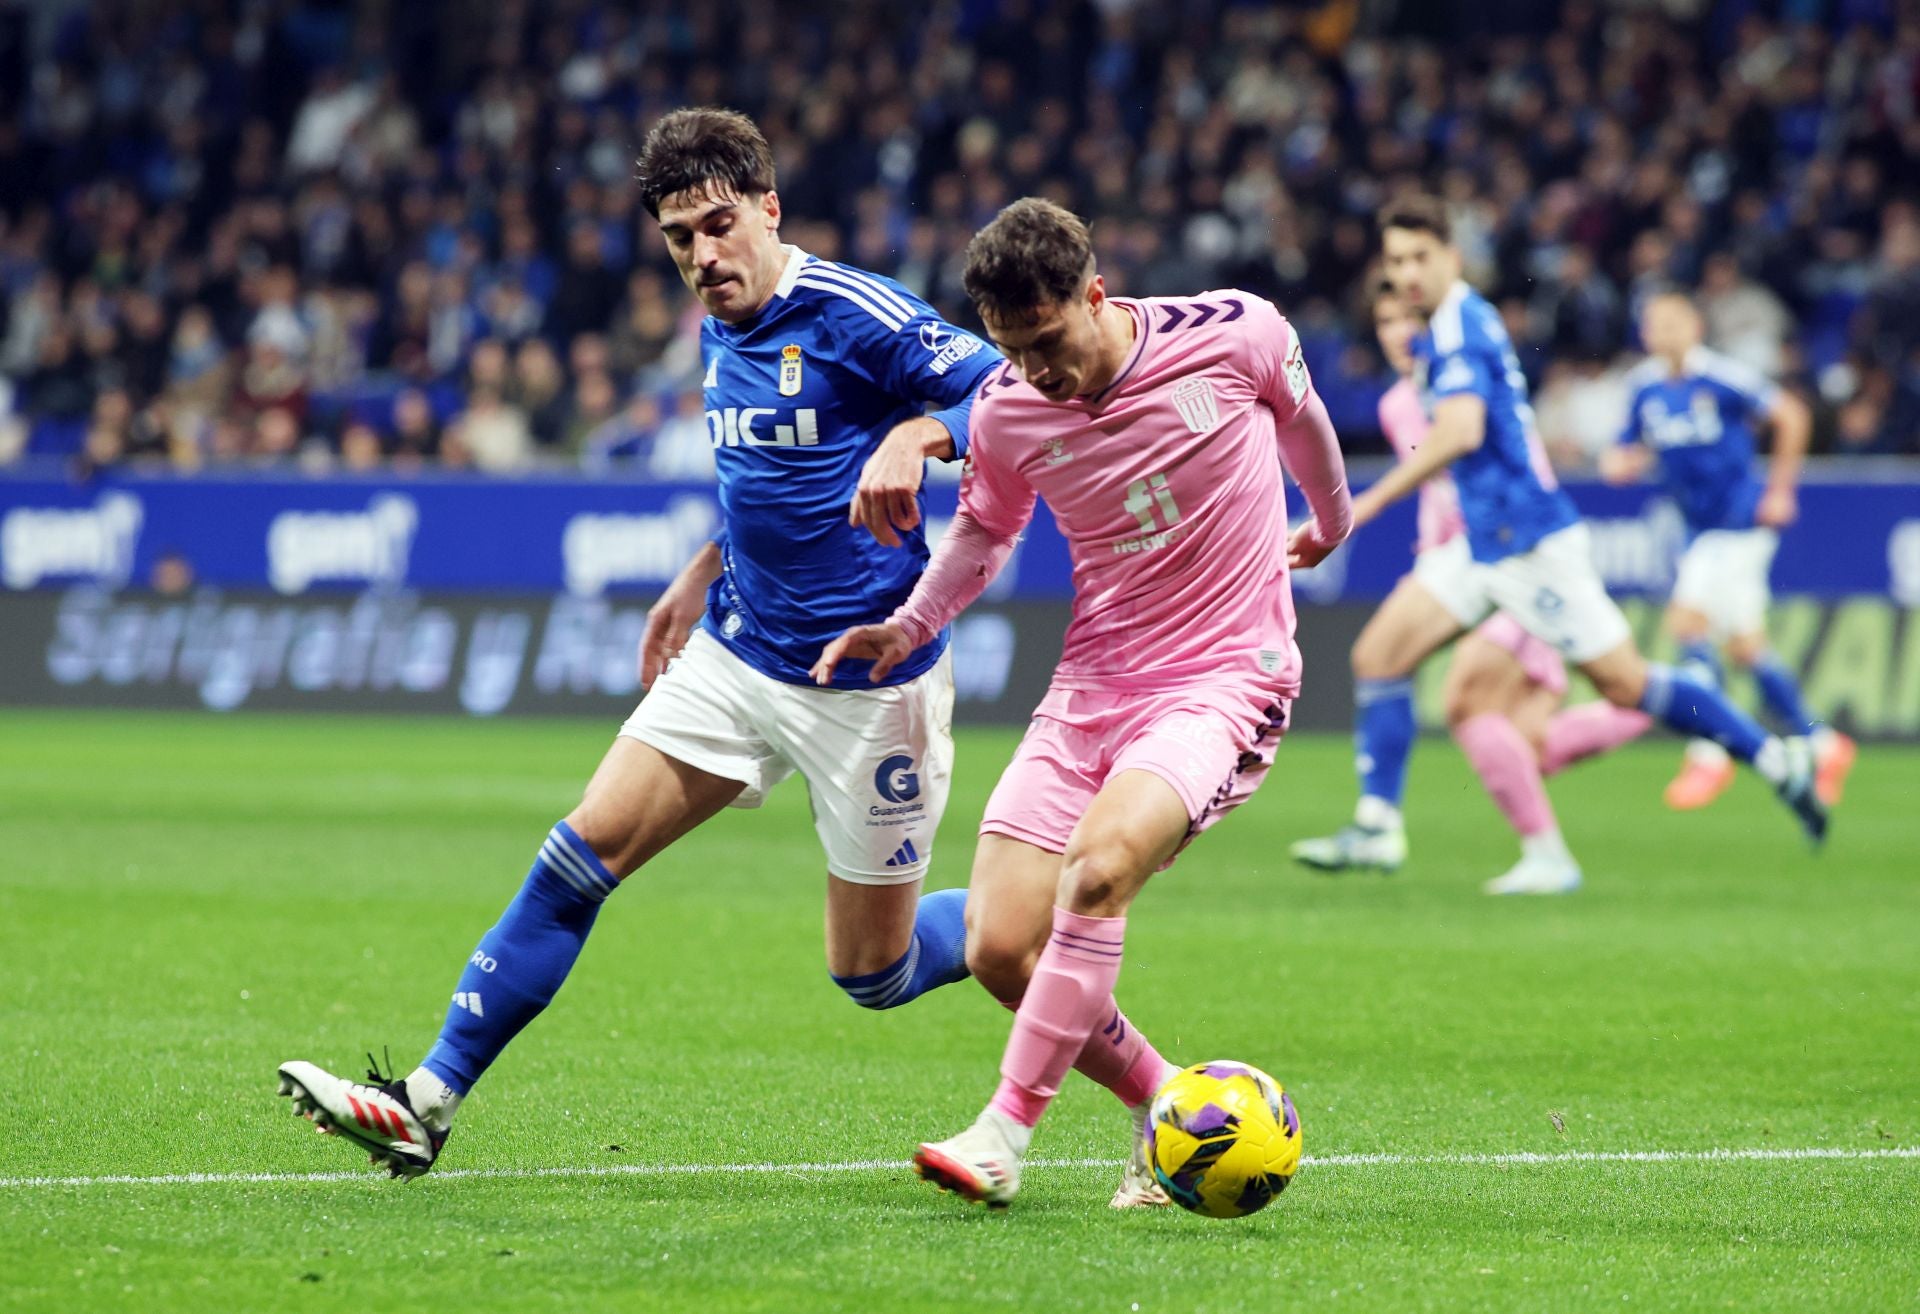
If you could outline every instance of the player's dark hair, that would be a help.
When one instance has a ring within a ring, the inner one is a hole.
[[[1076,214],[1050,201],[1028,196],[1009,204],[967,244],[962,285],[984,319],[1005,322],[1033,318],[1042,307],[1077,298],[1094,272],[1095,260],[1088,228]]]
[[[640,198],[648,213],[657,220],[662,202],[668,197],[688,192],[703,196],[732,195],[743,198],[767,194],[775,188],[775,169],[771,150],[759,127],[743,113],[717,107],[698,107],[671,111],[657,122],[644,140],[636,167]]]
[[[1428,195],[1411,195],[1394,200],[1384,207],[1378,215],[1377,226],[1381,234],[1391,229],[1397,229],[1430,233],[1443,243],[1452,243],[1451,223],[1445,204],[1440,198]]]

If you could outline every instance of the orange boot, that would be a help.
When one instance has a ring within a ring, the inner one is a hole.
[[[1680,771],[1665,789],[1664,800],[1671,809],[1684,811],[1701,809],[1712,803],[1732,784],[1737,770],[1724,750],[1706,741],[1696,741],[1689,745]]]
[[[1816,735],[1816,796],[1830,808],[1840,801],[1845,784],[1857,757],[1857,744],[1849,736],[1827,728]]]

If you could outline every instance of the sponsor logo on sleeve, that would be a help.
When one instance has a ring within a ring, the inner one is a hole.
[[[919,327],[920,344],[932,355],[928,367],[935,376],[942,376],[958,363],[969,358],[981,350],[984,344],[979,338],[953,330],[938,322],[926,322]]]
[[[1300,342],[1296,339],[1293,343],[1284,367],[1284,374],[1290,395],[1296,404],[1303,402],[1311,386],[1310,378]]]

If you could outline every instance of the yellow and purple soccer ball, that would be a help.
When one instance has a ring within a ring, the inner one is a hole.
[[[1281,1085],[1259,1069],[1231,1060],[1212,1060],[1184,1068],[1163,1086],[1151,1103],[1146,1132],[1148,1159],[1155,1177],[1176,1203],[1194,1213],[1213,1218],[1243,1217],[1265,1207],[1286,1188],[1301,1162],[1302,1140],[1298,1114]]]

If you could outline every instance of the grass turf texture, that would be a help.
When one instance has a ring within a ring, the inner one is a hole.
[[[758,813],[725,813],[614,897],[557,1005],[511,1048],[464,1110],[443,1169],[893,1160],[867,1171],[348,1180],[0,1187],[0,1309],[321,1309],[400,1303],[410,1308],[1233,1311],[1307,1302],[1346,1309],[1911,1308],[1920,1300],[1920,1160],[1309,1165],[1274,1208],[1243,1222],[1108,1212],[1113,1167],[1035,1167],[1012,1212],[991,1217],[915,1182],[903,1162],[914,1141],[959,1129],[991,1090],[1009,1019],[970,984],[876,1016],[834,991],[819,961],[822,869],[797,781]],[[1912,870],[1920,753],[1869,749],[1823,858],[1806,856],[1789,820],[1750,778],[1704,815],[1674,816],[1657,802],[1678,748],[1646,744],[1568,776],[1554,790],[1589,889],[1568,900],[1488,900],[1476,885],[1511,861],[1512,845],[1456,752],[1432,741],[1417,753],[1409,805],[1415,857],[1398,878],[1325,880],[1290,867],[1284,843],[1340,822],[1350,803],[1346,744],[1293,740],[1262,794],[1149,887],[1132,917],[1122,999],[1170,1058],[1243,1057],[1280,1076],[1299,1103],[1309,1157],[1823,1146],[1869,1151],[1920,1144],[1920,892]],[[276,1062],[302,1056],[342,1069],[386,1042],[404,1071],[430,1043],[458,968],[597,759],[610,728],[596,725],[0,713],[0,1128],[0,1176],[348,1171],[365,1162],[295,1119],[272,1093]],[[1014,736],[967,731],[934,879],[956,884],[969,868],[972,827]],[[1118,1159],[1125,1125],[1109,1097],[1075,1077],[1038,1135],[1037,1156]]]

